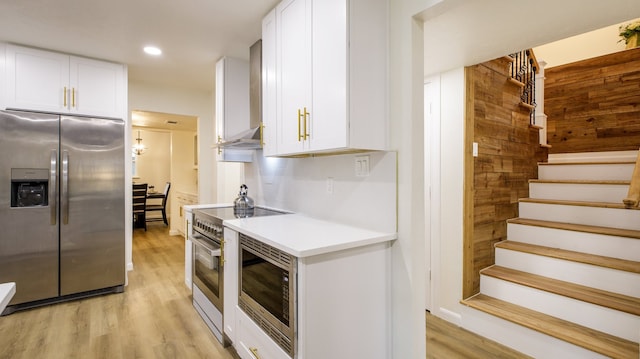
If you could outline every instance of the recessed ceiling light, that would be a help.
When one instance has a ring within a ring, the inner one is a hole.
[[[144,47],[144,52],[150,55],[158,56],[162,54],[162,50],[154,46],[148,46]]]

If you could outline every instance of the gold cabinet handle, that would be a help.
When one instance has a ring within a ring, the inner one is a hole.
[[[72,88],[72,108],[75,108],[76,107],[75,102],[75,88]]]
[[[217,144],[219,145],[222,141],[222,140],[221,136],[217,136]],[[218,155],[221,155],[222,151],[222,150],[218,145],[217,151]]]
[[[223,267],[225,262],[224,255],[224,248],[225,242],[223,238],[220,243],[220,254],[221,252],[220,259],[220,266]]]
[[[251,348],[250,349],[250,350],[252,354],[256,359],[260,359],[260,357],[258,353],[258,349],[253,347]]]
[[[260,126],[260,147],[262,147],[263,148],[265,144],[264,141],[264,123],[261,123]]]
[[[302,114],[300,109],[298,109],[298,140],[299,142],[303,139],[303,135],[301,133],[301,120]]]
[[[66,109],[67,105],[67,88],[65,85],[64,89],[63,100],[63,105]]]
[[[309,114],[309,112],[307,112],[307,108],[305,106],[304,109],[304,134],[303,139],[306,140],[310,137],[307,126]]]

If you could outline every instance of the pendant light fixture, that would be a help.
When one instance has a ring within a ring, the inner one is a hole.
[[[145,146],[142,144],[142,140],[139,129],[138,131],[138,135],[136,139],[137,144],[134,144],[132,149],[134,153],[135,154],[139,156],[140,155],[146,150]]]

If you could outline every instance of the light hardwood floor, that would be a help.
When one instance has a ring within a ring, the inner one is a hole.
[[[190,293],[184,284],[184,239],[179,236],[169,236],[167,228],[160,223],[149,223],[148,231],[138,230],[134,231],[133,256],[135,270],[129,273],[129,284],[123,294],[113,294],[70,302],[19,312],[0,318],[0,359],[31,359],[106,358],[110,359],[149,358],[191,358],[233,359],[237,357],[228,350],[222,348],[192,307]],[[427,359],[472,358],[527,358],[522,355],[500,345],[466,331],[427,313],[426,319],[427,329]]]
[[[133,250],[134,271],[129,272],[129,283],[123,294],[113,294],[70,302],[19,312],[0,318],[0,358],[6,359],[59,358],[110,358],[203,358],[230,359],[235,357],[227,350],[223,349],[192,307],[190,292],[184,284],[184,239],[180,236],[169,236],[167,228],[160,222],[148,224],[148,231],[138,230],[134,231]]]
[[[426,311],[426,345],[427,359],[445,359],[456,358],[479,359],[524,359],[529,357],[500,344],[470,332],[444,320],[434,316]]]

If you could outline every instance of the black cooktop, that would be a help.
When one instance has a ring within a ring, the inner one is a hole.
[[[243,218],[274,215],[287,214],[284,212],[258,207],[253,208],[253,210],[234,210],[234,207],[219,207],[215,208],[198,209],[194,210],[194,214],[196,215],[200,214],[211,218],[211,219],[215,218],[221,220],[221,221],[239,218]]]

